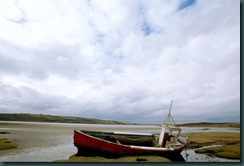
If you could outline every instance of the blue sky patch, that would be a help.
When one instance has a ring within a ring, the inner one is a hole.
[[[150,35],[153,31],[152,27],[147,20],[146,15],[146,9],[142,6],[141,5],[139,9],[141,14],[143,18],[143,22],[141,26],[141,30],[143,31],[144,36],[146,36]]]
[[[152,29],[150,25],[146,22],[145,21],[141,27],[142,30],[145,36],[151,35],[149,34],[152,33],[153,30]]]
[[[182,10],[186,8],[195,4],[196,2],[196,0],[183,0],[180,5],[179,4],[178,10]]]

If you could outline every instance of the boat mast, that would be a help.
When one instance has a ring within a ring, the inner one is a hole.
[[[168,115],[165,120],[164,123],[164,125],[168,126],[175,125],[175,123],[173,118],[171,114],[171,112],[173,100],[172,98],[171,103]]]
[[[165,133],[166,132],[165,130],[166,128],[170,130],[168,131],[171,136],[172,132],[170,128],[171,128],[171,123],[173,122],[171,122],[172,120],[175,125],[175,123],[172,116],[171,117],[171,112],[173,100],[172,98],[171,103],[168,115],[165,120],[164,123],[163,125],[162,123],[162,128],[160,134],[158,144],[158,146],[162,147],[163,142]]]

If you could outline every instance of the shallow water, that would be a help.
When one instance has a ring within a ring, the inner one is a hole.
[[[71,155],[75,154],[77,150],[75,150],[77,149],[73,146],[70,145],[74,142],[69,142],[69,143],[57,146],[45,147],[46,148],[40,147],[35,147],[11,152],[6,155],[4,155],[0,156],[0,161],[5,162],[51,162],[55,160],[66,159],[68,159]]]
[[[0,161],[5,162],[51,162],[55,160],[66,159],[77,152],[76,148],[73,144],[73,129],[87,129],[92,130],[115,131],[127,131],[145,133],[160,133],[161,127],[158,125],[107,125],[85,124],[76,124],[58,123],[26,122],[0,122],[0,131],[9,131],[11,134],[0,135],[0,137],[6,137],[17,142],[17,144],[22,147],[18,149],[9,150],[2,152],[0,150]],[[187,162],[238,162],[241,160],[231,160],[209,156],[202,154],[195,154],[194,149],[188,150],[182,152],[181,154]],[[226,132],[240,132],[240,129],[226,128],[219,128],[187,127],[183,127],[182,130],[183,133],[194,132],[207,132],[211,131]],[[186,152],[189,155],[186,158]],[[5,125],[1,125],[1,123],[5,123]],[[23,124],[25,125],[18,125]]]
[[[221,158],[215,156],[211,156],[204,154],[198,154],[193,151],[197,149],[187,149],[185,150],[181,153],[181,154],[187,163],[188,162],[240,162],[240,160],[229,159]],[[186,155],[187,153],[187,157]]]

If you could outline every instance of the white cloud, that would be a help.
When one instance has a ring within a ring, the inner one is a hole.
[[[174,98],[173,113],[178,121],[238,121],[240,113],[240,2],[227,0],[223,2],[199,0],[186,8],[178,9],[183,1],[170,1],[154,0],[135,1],[125,0],[87,1],[83,0],[43,1],[34,0],[30,2],[22,0],[1,2],[0,19],[0,83],[2,90],[0,94],[0,112],[28,112],[80,116],[147,123],[160,123],[168,112],[170,100]],[[209,120],[209,113],[213,115]]]

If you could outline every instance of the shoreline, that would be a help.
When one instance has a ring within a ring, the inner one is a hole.
[[[3,124],[8,124],[12,123],[21,124],[48,124],[59,125],[57,124],[64,125],[109,125],[113,126],[114,125],[135,126],[141,126],[146,125],[146,126],[150,125],[155,126],[161,126],[161,124],[145,124],[127,123],[122,123],[124,124],[119,123],[115,124],[95,123],[86,123],[60,122],[54,122],[36,121],[19,121],[5,120],[0,120],[0,123]],[[190,123],[177,123],[174,125],[181,127],[221,127],[240,128],[240,122],[215,122],[217,123],[211,122],[194,122]]]
[[[176,124],[177,126],[182,127],[207,127],[205,128],[210,127],[214,127],[225,128],[229,127],[230,128],[240,128],[240,122],[224,122],[218,123],[220,122],[215,123],[209,122],[199,122],[197,123],[188,123]]]

